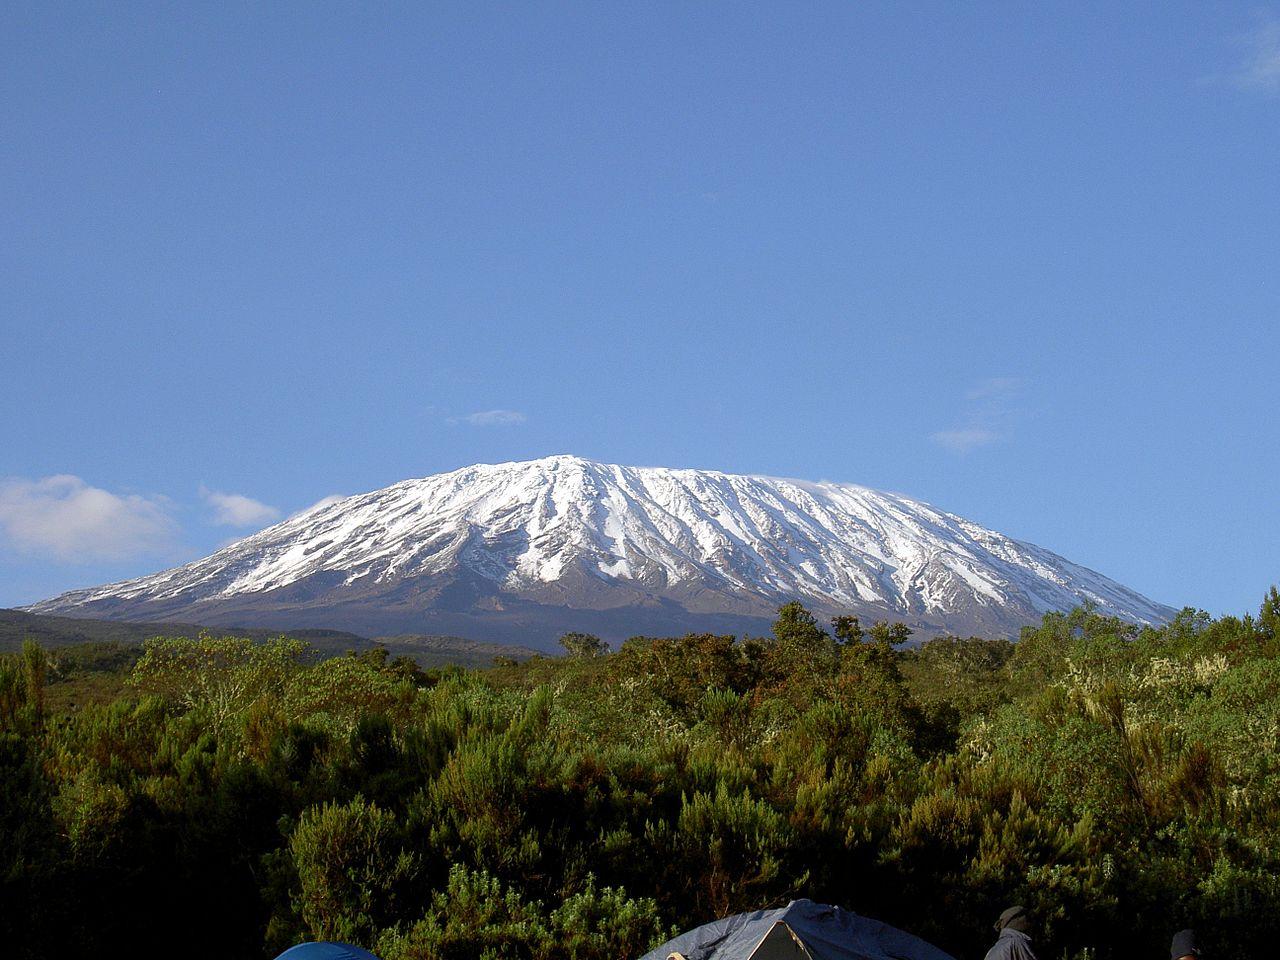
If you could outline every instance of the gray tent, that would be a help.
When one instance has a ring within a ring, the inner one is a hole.
[[[641,960],[809,960],[954,960],[948,954],[921,939],[880,922],[839,908],[803,899],[794,901],[782,908],[735,915],[715,921],[687,932],[649,952]]]

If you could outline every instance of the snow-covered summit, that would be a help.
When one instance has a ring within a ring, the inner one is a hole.
[[[738,475],[702,470],[617,466],[564,455],[530,461],[467,467],[318,505],[193,563],[137,579],[65,594],[29,608],[38,612],[273,626],[325,625],[374,632],[454,632],[510,638],[527,629],[544,636],[562,629],[593,628],[607,635],[692,629],[748,629],[784,601],[798,598],[818,611],[850,611],[865,617],[902,619],[926,630],[1009,634],[1046,611],[1092,601],[1100,611],[1138,622],[1160,622],[1171,610],[1035,545],[1019,542],[919,501],[854,485]]]

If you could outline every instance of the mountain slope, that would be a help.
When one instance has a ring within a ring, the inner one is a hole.
[[[470,667],[488,667],[499,656],[522,662],[541,652],[525,646],[492,643],[451,636],[404,635],[368,638],[351,633],[326,629],[260,628],[224,625],[216,631],[263,641],[283,634],[306,642],[322,657],[338,656],[349,651],[361,652],[379,647],[386,648],[392,656],[408,655],[424,668],[455,664]],[[0,654],[19,651],[27,639],[34,640],[47,650],[90,644],[108,644],[137,648],[146,640],[155,637],[195,637],[211,628],[185,623],[111,621],[39,614],[21,610],[0,609]]]
[[[923,632],[1011,634],[1046,611],[1093,601],[1101,611],[1139,622],[1159,622],[1171,614],[1170,609],[1037,546],[1016,541],[918,501],[853,485],[733,475],[711,471],[624,467],[562,456],[526,462],[470,467],[319,505],[194,563],[130,581],[63,594],[28,608],[37,612],[134,619],[189,619],[207,623],[315,625],[363,632],[454,633],[478,638],[546,642],[563,629],[588,629],[611,638],[697,629],[761,631],[778,603],[797,598],[824,615],[838,611],[907,621]]]
[[[48,650],[81,644],[108,643],[136,646],[151,638],[159,636],[181,637],[197,637],[206,627],[189,623],[151,622],[140,623],[117,620],[104,620],[35,614],[27,610],[0,609],[0,652],[11,652],[21,649],[23,642],[30,638]],[[306,641],[324,654],[335,654],[351,649],[365,649],[372,645],[370,640],[351,633],[330,630],[306,629],[290,632],[291,636]],[[260,640],[279,635],[276,631],[248,628],[235,633]]]

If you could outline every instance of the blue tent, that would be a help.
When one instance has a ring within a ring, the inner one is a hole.
[[[276,960],[380,960],[375,955],[359,947],[343,943],[329,942],[310,942],[296,945],[279,954]]]
[[[810,960],[954,960],[948,954],[921,939],[880,922],[839,908],[803,899],[794,901],[782,908],[735,915],[715,921],[685,933],[646,954],[641,960]]]

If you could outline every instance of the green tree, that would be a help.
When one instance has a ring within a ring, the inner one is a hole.
[[[844,644],[855,644],[860,643],[864,635],[858,617],[850,615],[840,615],[832,619],[833,633],[839,643]]]
[[[753,797],[748,790],[735,791],[723,781],[713,792],[699,792],[684,797],[674,825],[663,822],[648,825],[649,840],[659,863],[682,866],[672,872],[665,892],[687,902],[691,916],[715,917],[746,910],[758,904],[788,897],[803,886],[809,877],[801,864],[788,862],[787,855],[795,841],[784,814],[766,800]]]
[[[373,943],[377,930],[398,916],[403,890],[416,874],[417,859],[403,848],[401,829],[393,815],[359,797],[346,804],[325,804],[305,810],[288,843],[299,881],[294,905],[308,932],[314,939]]]
[[[526,901],[517,889],[503,885],[499,879],[483,871],[474,871],[460,863],[451,868],[445,888],[433,895],[430,907],[422,919],[412,924],[405,932],[388,931],[378,943],[378,954],[388,960],[470,960],[477,957],[486,960],[528,960],[551,956],[553,940],[539,903]]]
[[[1266,639],[1273,641],[1280,641],[1280,589],[1273,585],[1265,597],[1258,616],[1258,627]]]
[[[796,600],[781,606],[772,627],[773,641],[761,650],[761,673],[771,688],[790,687],[796,696],[808,695],[814,688],[823,686],[837,670],[839,645],[819,626],[813,614]]]
[[[553,935],[553,944],[548,959],[565,956],[610,958],[637,957],[677,934],[675,928],[663,925],[656,901],[651,898],[631,899],[623,888],[598,888],[594,876],[589,874],[582,888],[568,897],[550,914],[549,925]]]
[[[17,657],[6,655],[0,655],[0,729],[16,726],[26,703],[26,688],[22,667]]]
[[[33,709],[38,720],[45,713],[45,689],[48,667],[48,659],[43,649],[34,640],[27,638],[23,643],[21,656],[23,667],[23,682],[25,690],[25,698],[29,706]]]
[[[215,637],[206,633],[195,639],[159,637],[146,641],[144,655],[134,668],[130,681],[135,689],[174,700],[189,709],[205,709],[215,730],[226,728],[240,712],[261,697],[283,697],[290,678],[301,669],[309,648],[301,641],[283,638],[257,643],[248,638]]]
[[[779,608],[772,629],[774,639],[780,644],[797,649],[815,648],[831,638],[818,624],[813,614],[797,601],[791,601]]]
[[[591,634],[576,632],[570,632],[562,635],[558,641],[571,657],[580,658],[592,658],[602,656],[608,652],[608,645],[597,636]]]

